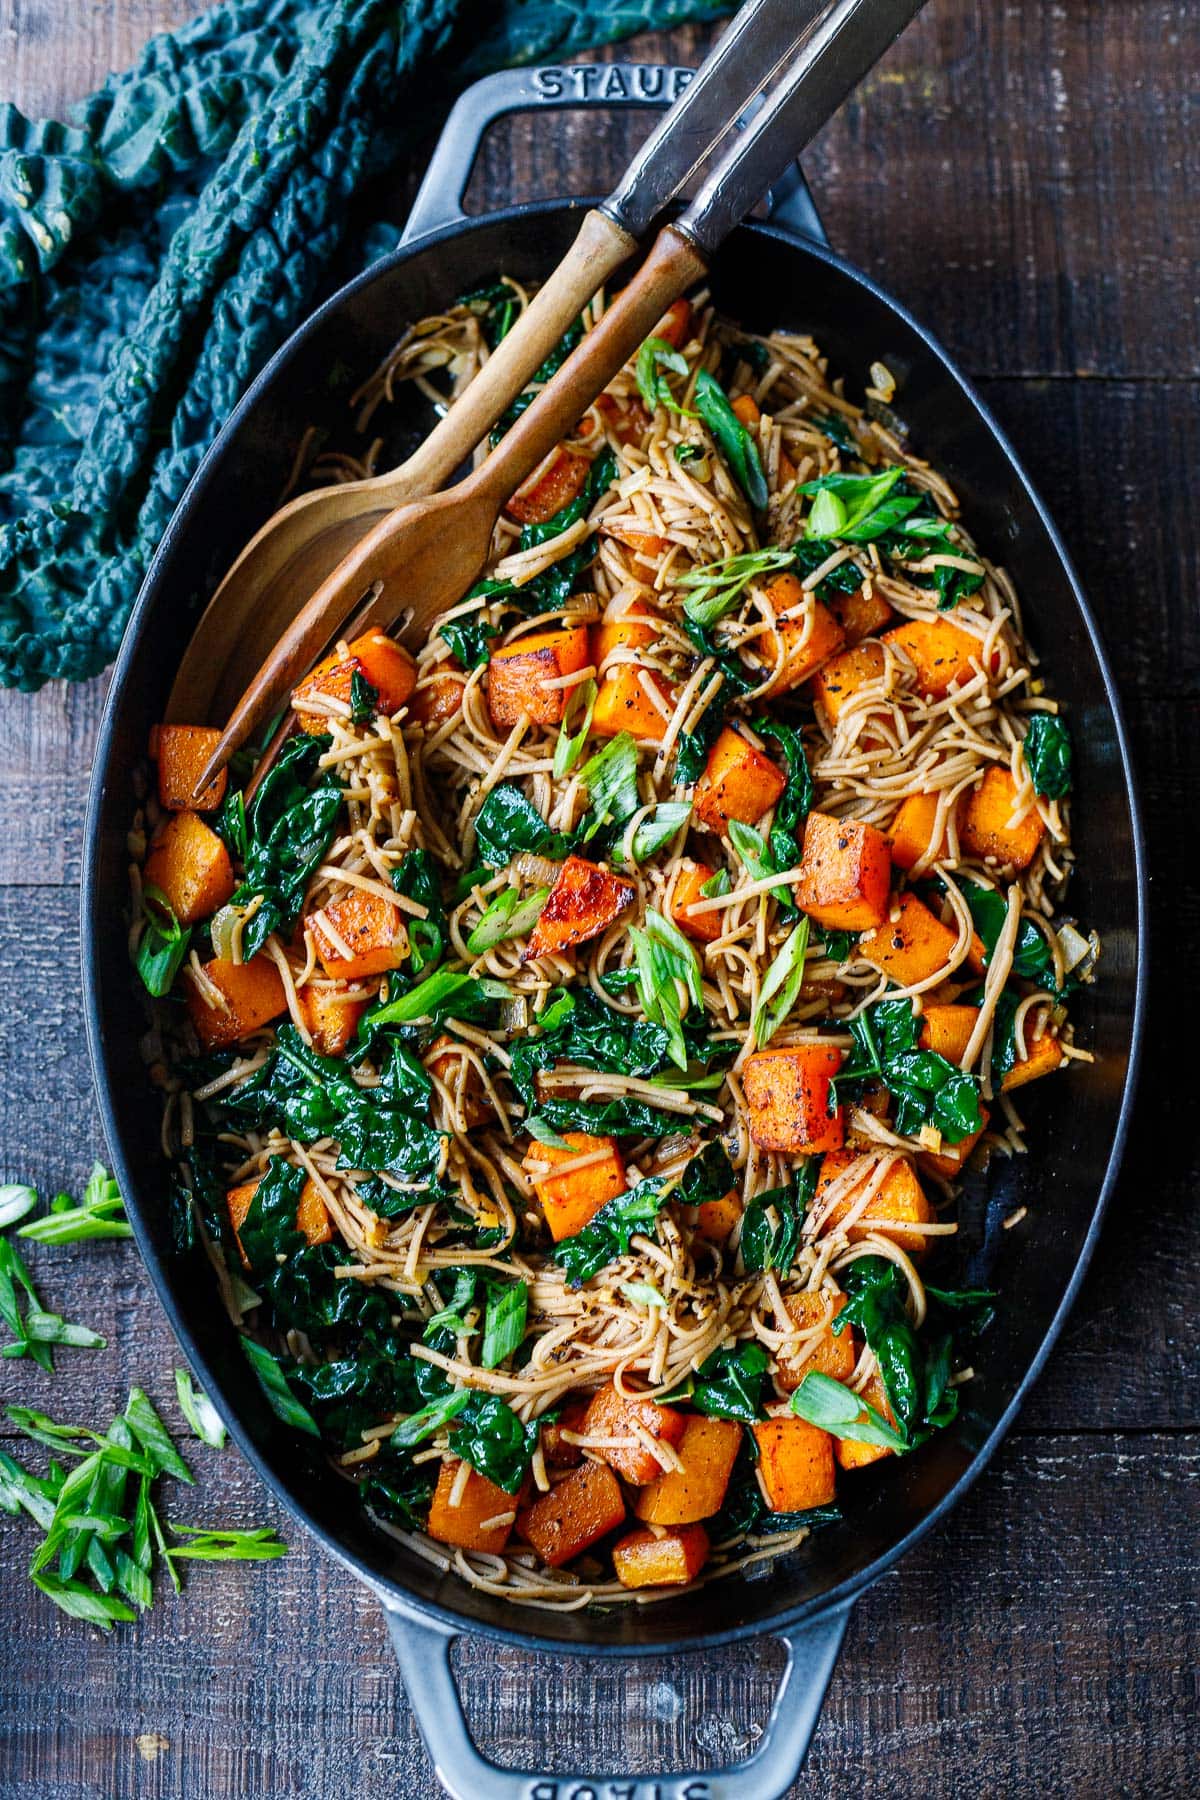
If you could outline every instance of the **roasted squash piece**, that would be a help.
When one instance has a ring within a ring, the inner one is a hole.
[[[670,540],[647,529],[621,524],[602,523],[601,528],[603,534],[614,539],[633,551],[638,558],[653,559],[670,549]]]
[[[297,1204],[296,1228],[306,1239],[311,1247],[331,1241],[333,1230],[327,1209],[319,1190],[311,1179],[306,1179]],[[239,1234],[261,1181],[257,1179],[227,1190],[226,1206],[244,1268],[249,1268],[250,1264],[241,1245]]]
[[[861,588],[851,594],[834,594],[827,603],[830,611],[841,625],[847,647],[853,647],[866,638],[875,636],[888,624],[894,615],[891,607],[883,597],[876,593],[867,593]]]
[[[691,1524],[712,1516],[722,1505],[741,1442],[741,1426],[733,1421],[691,1414],[686,1420],[685,1429],[676,1449],[683,1468],[661,1474],[640,1489],[634,1502],[635,1514],[647,1524],[670,1526]]]
[[[603,1205],[626,1190],[627,1182],[623,1160],[616,1140],[610,1137],[597,1137],[578,1132],[563,1133],[566,1149],[534,1142],[527,1151],[523,1166],[531,1179],[555,1242],[577,1234]],[[595,1160],[557,1175],[551,1172],[557,1165],[573,1163],[595,1154]]]
[[[880,642],[869,641],[845,650],[828,661],[812,679],[812,695],[817,716],[828,735],[832,738],[842,713],[865,688],[882,681],[886,670],[886,657]]]
[[[463,1054],[462,1041],[442,1032],[433,1042],[425,1064],[428,1072],[442,1083],[456,1099],[459,1111],[467,1129],[472,1129],[494,1118],[494,1110],[475,1064]]]
[[[778,800],[786,785],[785,775],[771,759],[730,726],[724,726],[709,752],[705,770],[695,789],[694,812],[697,818],[715,832],[725,834],[732,819],[754,825]]]
[[[517,1529],[546,1565],[555,1569],[572,1560],[624,1522],[626,1515],[625,1501],[615,1475],[606,1463],[586,1461],[520,1514]]]
[[[915,1258],[923,1253],[928,1242],[924,1234],[908,1227],[932,1222],[935,1214],[910,1163],[902,1158],[892,1164],[878,1192],[873,1196],[865,1212],[849,1227],[846,1234],[850,1242],[863,1241],[872,1231],[891,1238]],[[824,1204],[824,1197],[831,1185],[859,1162],[863,1173],[848,1194],[838,1200],[821,1225],[821,1235],[838,1228],[859,1203],[864,1188],[875,1172],[880,1158],[876,1155],[862,1155],[850,1150],[838,1150],[825,1156],[812,1205],[812,1215],[817,1216]]]
[[[465,1549],[498,1554],[505,1549],[516,1518],[517,1499],[473,1469],[469,1472],[458,1505],[451,1505],[451,1496],[458,1477],[459,1459],[447,1459],[442,1462],[425,1529],[428,1535],[441,1542]]]
[[[702,1202],[697,1209],[696,1230],[707,1242],[725,1242],[742,1216],[743,1207],[740,1195],[732,1190],[727,1194],[716,1200]]]
[[[1017,790],[1009,771],[993,764],[987,770],[978,786],[965,797],[959,836],[962,848],[967,855],[1018,870],[1026,869],[1033,861],[1046,829],[1034,804],[1015,825],[1009,823],[1016,804]]]
[[[816,811],[810,812],[806,822],[800,876],[794,890],[798,906],[825,929],[859,931],[879,926],[887,914],[890,894],[891,860],[884,835],[866,822],[839,819]]]
[[[658,634],[657,627],[642,616],[642,609],[635,606],[629,612],[602,619],[591,627],[591,660],[601,674],[606,660],[617,650],[637,651],[645,648],[654,642]]]
[[[282,980],[274,961],[263,952],[240,965],[223,959],[214,959],[202,967],[208,982],[224,997],[225,1007],[210,1006],[199,988],[192,981],[187,984],[187,1008],[201,1044],[207,1050],[226,1047],[264,1026],[286,1010],[287,1002]]]
[[[662,1465],[638,1438],[638,1433],[672,1445],[678,1444],[684,1433],[685,1416],[672,1408],[658,1405],[651,1399],[627,1398],[611,1382],[595,1394],[588,1407],[584,1430],[591,1436],[630,1440],[627,1444],[598,1448],[594,1452],[631,1485],[644,1485],[662,1472]]]
[[[380,712],[390,716],[406,703],[416,686],[416,666],[410,654],[392,638],[378,629],[373,629],[348,644],[345,657],[337,652],[323,660],[293,693],[292,702],[303,728],[313,734],[329,730],[330,718],[328,711],[305,709],[305,701],[319,697],[343,702],[348,712],[352,702],[353,677],[356,672],[377,691]]]
[[[353,1038],[359,1022],[369,1003],[367,999],[344,984],[330,985],[314,981],[297,990],[297,999],[301,1015],[313,1041],[313,1047],[322,1055],[333,1057],[342,1055]]]
[[[409,954],[409,943],[401,911],[382,895],[352,887],[344,896],[307,916],[305,923],[313,937],[317,953],[328,976],[354,981],[381,974],[400,965]],[[343,946],[351,952],[347,958]]]
[[[548,1467],[561,1468],[577,1466],[584,1459],[581,1446],[565,1440],[564,1433],[582,1434],[589,1402],[586,1397],[580,1396],[567,1401],[557,1419],[541,1426],[540,1438],[544,1461]]]
[[[510,517],[522,524],[544,524],[580,496],[592,466],[590,460],[560,446],[532,483],[511,497],[505,508]]]
[[[983,651],[982,640],[945,619],[908,620],[884,634],[881,641],[903,654],[915,669],[914,685],[919,693],[937,699],[944,698],[953,688],[973,679],[975,672],[971,662],[981,663]]]
[[[636,1529],[614,1545],[612,1555],[615,1573],[622,1586],[632,1589],[684,1585],[696,1579],[708,1556],[709,1540],[703,1525],[697,1523],[682,1526],[658,1535],[648,1528]]]
[[[1057,1069],[1066,1060],[1058,1040],[1047,1031],[1041,1037],[1032,1041],[1026,1036],[1026,1059],[1017,1062],[1001,1081],[1001,1089],[1008,1092]]]
[[[595,405],[605,421],[610,432],[623,445],[641,443],[651,423],[650,417],[640,400],[634,399],[618,402],[614,396],[604,393],[597,398]]]
[[[876,930],[859,938],[857,954],[878,968],[899,985],[907,987],[928,979],[945,966],[957,942],[957,933],[946,926],[912,894],[907,892],[897,897],[891,910],[897,917],[888,917]]]
[[[525,635],[509,645],[492,652],[487,675],[487,705],[490,718],[497,730],[508,731],[525,714],[536,724],[548,725],[561,722],[571,690],[569,686],[548,686],[582,670],[591,663],[586,625]]]
[[[774,609],[777,631],[783,647],[782,662],[767,691],[771,696],[797,688],[841,649],[845,641],[843,629],[835,616],[814,596],[812,600],[812,624],[809,630],[807,615],[791,618],[781,616],[802,606],[806,592],[799,578],[790,571],[785,571],[764,584],[764,592]],[[768,652],[756,640],[756,654],[766,657]]]
[[[825,1321],[824,1328],[814,1342],[777,1357],[776,1383],[783,1392],[792,1392],[809,1372],[817,1372],[842,1381],[848,1380],[858,1362],[852,1329],[843,1329],[840,1335],[833,1334],[832,1323],[846,1303],[845,1295],[830,1296],[819,1291],[807,1290],[785,1297],[784,1306],[791,1322],[797,1330],[807,1333]]]
[[[920,1048],[939,1054],[952,1063],[960,1064],[979,1016],[977,1008],[966,1005],[935,1004],[926,1006],[923,1010],[918,1042]]]
[[[156,833],[143,868],[143,882],[161,889],[181,925],[191,925],[209,917],[229,900],[236,886],[233,868],[224,841],[194,812],[184,811],[171,814]]]
[[[931,851],[934,858],[944,850],[944,837],[934,843],[939,803],[938,794],[919,793],[910,796],[903,801],[885,834],[890,844],[892,860],[900,868],[910,870]]]
[[[773,1512],[795,1512],[830,1504],[835,1497],[836,1479],[833,1440],[829,1433],[799,1418],[771,1418],[752,1427],[759,1452],[758,1475]]]
[[[844,1141],[844,1107],[829,1111],[829,1084],[841,1064],[842,1054],[835,1046],[814,1042],[756,1052],[742,1067],[742,1086],[750,1134],[758,1148],[790,1155],[840,1149]]]
[[[632,905],[636,893],[633,885],[601,866],[573,855],[564,862],[530,936],[523,960],[529,961],[572,948],[598,935]]]
[[[742,394],[731,400],[731,409],[742,424],[752,430],[758,426],[762,417],[761,409],[752,395]]]
[[[660,743],[665,737],[670,717],[676,703],[676,694],[657,672],[643,669],[631,662],[622,662],[611,667],[599,682],[597,699],[593,714],[592,731],[596,736],[613,737],[627,730],[640,742]],[[665,716],[645,689],[647,681],[660,696],[667,710]]]
[[[689,301],[681,298],[673,302],[656,326],[654,331],[651,335],[659,337],[678,350],[687,342],[692,330],[692,308]]]
[[[156,765],[158,799],[164,808],[171,811],[211,811],[220,806],[227,787],[227,771],[223,769],[207,785],[200,796],[193,797],[194,785],[220,740],[220,731],[208,727],[163,724],[152,729],[149,752]]]
[[[958,1178],[969,1157],[986,1129],[990,1116],[987,1108],[980,1106],[980,1115],[982,1122],[981,1128],[953,1145],[944,1143],[939,1152],[920,1152],[917,1158],[918,1166],[925,1172],[939,1176],[946,1181],[953,1181]]]
[[[670,915],[674,924],[687,935],[701,942],[711,942],[721,936],[725,928],[724,915],[720,910],[708,910],[691,916],[687,910],[693,903],[703,899],[702,887],[713,878],[714,872],[709,866],[688,861],[683,864],[676,879],[670,903]]]
[[[840,1467],[847,1470],[868,1465],[880,1459],[895,1454],[892,1450],[883,1446],[846,1439],[838,1439],[835,1444],[835,1456]],[[884,1386],[878,1373],[873,1373],[861,1389],[860,1398],[893,1426],[897,1423]],[[860,1413],[862,1420],[866,1416]]]
[[[412,694],[409,709],[412,718],[429,729],[435,729],[461,712],[467,675],[453,659],[442,659],[423,677]]]

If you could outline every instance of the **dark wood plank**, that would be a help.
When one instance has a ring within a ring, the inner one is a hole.
[[[1149,1434],[1111,1439],[1063,1436],[1012,1442],[951,1520],[859,1602],[805,1778],[792,1793],[962,1797],[1017,1792],[1165,1795],[1184,1793],[1195,1692],[1196,1567],[1184,1531],[1164,1531],[1148,1499],[1157,1491],[1180,1518],[1200,1469],[1197,1443]],[[0,1670],[0,1765],[8,1791],[44,1800],[191,1800],[199,1794],[270,1800],[299,1795],[432,1795],[433,1779],[399,1691],[377,1607],[304,1540],[286,1561],[257,1572],[204,1568],[120,1640],[104,1645],[55,1615],[21,1579],[16,1532],[0,1535],[13,1655]],[[759,1641],[712,1656],[593,1665],[571,1658],[539,1657],[475,1640],[461,1647],[460,1673],[469,1716],[489,1753],[524,1767],[539,1748],[548,1768],[657,1771],[733,1757],[766,1717],[778,1672],[778,1651]],[[185,1502],[190,1516],[282,1525],[232,1452]],[[137,1752],[138,1737],[168,1741],[151,1763]]]

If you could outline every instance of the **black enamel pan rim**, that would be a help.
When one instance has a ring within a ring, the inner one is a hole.
[[[280,375],[299,344],[348,297],[416,253],[478,228],[522,217],[583,208],[588,200],[558,200],[516,206],[449,225],[399,248],[338,291],[278,350],[230,415],[186,491],[155,554],[123,639],[99,734],[87,808],[81,925],[85,1017],[90,1057],[104,1131],[141,1254],[178,1341],[208,1389],[220,1395],[231,1436],[278,1501],[312,1533],[327,1551],[373,1589],[388,1607],[457,1631],[564,1653],[563,1641],[530,1628],[485,1623],[444,1604],[417,1599],[395,1578],[382,1576],[346,1548],[310,1514],[302,1496],[268,1467],[179,1314],[169,1267],[150,1241],[137,1188],[118,1130],[97,983],[105,904],[97,880],[101,820],[115,735],[136,645],[161,596],[157,577],[177,534],[204,502],[210,477],[243,420]],[[903,307],[867,276],[823,246],[766,225],[743,226],[830,266],[869,292],[917,336],[971,403],[981,427],[995,441],[1036,513],[1065,574],[1100,669],[1119,750],[1130,812],[1137,900],[1135,993],[1128,1064],[1113,1141],[1086,1237],[1051,1324],[1006,1409],[961,1476],[926,1516],[898,1544],[836,1587],[760,1623],[649,1643],[601,1642],[568,1646],[569,1652],[608,1656],[667,1655],[785,1631],[846,1606],[948,1515],[987,1465],[1040,1374],[1080,1289],[1096,1244],[1124,1150],[1140,1066],[1146,999],[1147,957],[1147,896],[1143,826],[1123,713],[1109,661],[1066,547],[1006,435],[974,388],[930,333]]]

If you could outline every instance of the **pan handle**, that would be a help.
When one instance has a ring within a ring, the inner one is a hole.
[[[407,246],[423,235],[465,220],[462,202],[484,136],[492,124],[506,115],[547,109],[669,106],[688,84],[695,71],[679,66],[619,62],[503,70],[478,80],[461,95],[450,112],[412,206],[400,243]],[[799,164],[795,164],[768,194],[767,222],[825,246],[828,241]]]
[[[778,1634],[787,1648],[787,1660],[772,1711],[755,1751],[742,1761],[710,1772],[631,1776],[570,1773],[550,1776],[504,1768],[482,1755],[470,1735],[451,1665],[451,1650],[459,1631],[385,1602],[387,1624],[416,1720],[441,1784],[453,1800],[780,1800],[800,1774],[848,1622],[848,1603],[804,1625]]]

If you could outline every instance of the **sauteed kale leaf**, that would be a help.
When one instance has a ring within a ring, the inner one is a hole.
[[[723,1197],[735,1184],[735,1175],[724,1148],[712,1142],[688,1162],[676,1184],[650,1177],[604,1204],[581,1231],[559,1242],[553,1256],[576,1288],[621,1255],[627,1254],[633,1234],[652,1229],[663,1204],[670,1198],[692,1207]]]
[[[467,598],[481,597],[489,602],[502,601],[528,617],[561,608],[594,558],[596,546],[594,537],[588,537],[534,578],[519,585],[508,580],[486,579],[476,584]],[[586,516],[616,476],[616,462],[611,452],[605,449],[592,463],[579,495],[547,520],[523,526],[516,550],[527,551],[556,538]],[[486,638],[495,633],[473,622],[457,634],[460,640],[458,649],[444,627],[441,634],[469,668],[487,660]]]
[[[218,1098],[218,1111],[245,1127],[267,1129],[277,1124],[299,1141],[308,1144],[326,1136],[336,1138],[340,1147],[339,1167],[388,1172],[407,1182],[422,1183],[434,1196],[446,1140],[428,1121],[431,1084],[419,1062],[400,1040],[391,1038],[377,1085],[362,1085],[339,1059],[324,1057],[306,1045],[293,1025],[283,1024],[276,1033],[276,1047],[264,1065],[247,1080]]]
[[[897,1100],[894,1129],[903,1136],[915,1136],[926,1123],[937,1128],[946,1142],[954,1145],[984,1127],[979,1107],[979,1081],[938,1053],[918,1048],[920,1023],[908,998],[878,1002],[848,1023],[855,1047],[846,1057],[831,1087],[839,1104],[859,1097],[872,1080],[880,1081]]]
[[[299,734],[288,741],[245,814],[244,879],[233,895],[233,904],[243,906],[261,895],[261,903],[243,931],[243,956],[247,961],[256,954],[272,931],[289,931],[299,916],[307,884],[321,862],[332,839],[343,796],[340,783],[328,772],[318,775],[319,758],[332,742],[328,736]]]

